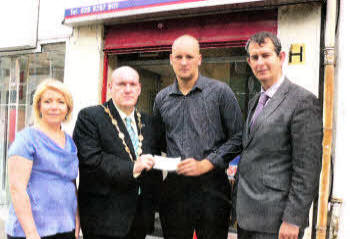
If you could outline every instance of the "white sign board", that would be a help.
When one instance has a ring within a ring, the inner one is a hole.
[[[37,41],[38,20],[39,0],[9,0],[1,2],[0,19],[0,29],[1,33],[0,42],[0,51],[18,50],[25,49],[35,48]]]

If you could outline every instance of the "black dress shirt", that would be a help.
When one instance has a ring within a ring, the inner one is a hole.
[[[202,76],[200,75],[193,88],[187,95],[183,95],[179,89],[177,82],[160,91],[156,97],[153,110],[155,134],[157,135],[155,145],[158,151],[166,152],[169,157],[181,157],[181,159],[192,157],[198,160],[208,159],[217,169],[225,169],[230,161],[240,153],[242,148],[241,143],[243,121],[240,108],[233,92],[225,83]]]

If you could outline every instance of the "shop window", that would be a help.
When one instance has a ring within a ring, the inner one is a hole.
[[[36,87],[43,79],[50,78],[54,78],[63,82],[65,53],[65,43],[51,44],[42,46],[42,52],[33,54],[0,57],[0,204],[7,204],[9,197],[6,187],[7,170],[6,172],[7,151],[10,145],[14,140],[16,132],[33,123],[32,114],[33,95]]]

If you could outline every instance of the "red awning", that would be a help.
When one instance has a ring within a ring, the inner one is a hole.
[[[179,36],[185,34],[190,34],[198,39],[202,48],[221,47],[239,47],[243,46],[249,37],[253,34],[259,31],[270,31],[277,34],[277,9],[261,11],[238,12],[226,14],[215,15],[186,18],[181,18],[148,22],[140,22],[116,25],[106,28],[104,50],[110,52],[124,53],[158,51],[170,50],[172,42]]]

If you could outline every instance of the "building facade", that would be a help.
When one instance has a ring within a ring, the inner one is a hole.
[[[111,73],[117,66],[130,65],[137,69],[141,76],[142,92],[138,107],[144,111],[151,113],[154,98],[158,91],[174,81],[174,74],[169,63],[169,57],[172,41],[180,35],[189,34],[199,39],[203,61],[200,73],[227,83],[235,93],[245,117],[248,100],[260,90],[259,85],[246,62],[244,46],[250,35],[262,30],[274,32],[278,35],[287,54],[287,60],[284,67],[285,74],[294,82],[313,92],[323,102],[324,91],[323,53],[326,1],[306,0],[283,0],[279,1],[265,0],[227,0],[223,1],[205,0],[102,0],[98,1],[88,0],[70,1],[28,0],[27,10],[20,14],[26,18],[17,21],[16,26],[8,28],[5,39],[0,40],[0,89],[0,202],[5,209],[10,197],[6,188],[6,152],[14,137],[15,133],[31,123],[31,97],[36,86],[42,79],[51,77],[64,81],[71,91],[74,99],[74,108],[72,120],[64,126],[65,130],[72,134],[78,111],[87,106],[98,104],[108,99],[107,84],[111,77]],[[346,160],[345,146],[346,130],[345,121],[349,110],[346,106],[345,100],[347,96],[344,77],[346,68],[344,58],[338,53],[339,63],[337,67],[338,86],[336,108],[336,114],[343,114],[345,118],[335,115],[337,130],[342,129],[336,135],[333,154],[336,168],[340,174],[344,174],[342,165]],[[341,3],[340,19],[337,38],[339,52],[347,47],[343,37],[346,31],[345,22],[350,22],[344,13],[343,7]],[[341,180],[335,174],[335,193],[341,192]],[[341,238],[347,238],[350,234],[344,227],[340,227]],[[345,207],[350,195],[338,193],[339,197],[343,198]],[[18,11],[13,1],[9,1],[9,10]],[[311,239],[312,230],[308,230],[305,237]],[[7,15],[2,22],[15,18]],[[24,30],[14,32],[14,27]]]

